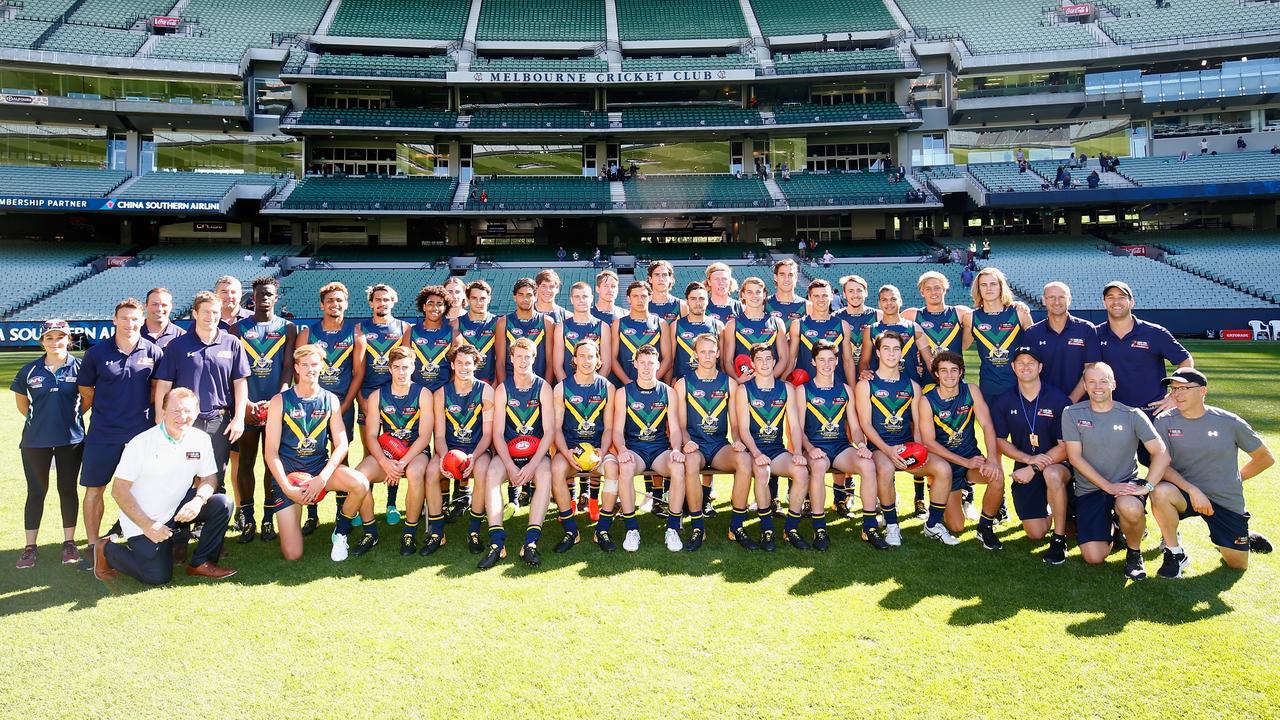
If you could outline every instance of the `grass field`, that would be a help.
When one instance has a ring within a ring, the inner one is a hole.
[[[1085,567],[1073,547],[1066,566],[1047,567],[1019,530],[1005,525],[1003,553],[984,552],[969,529],[953,549],[921,539],[919,520],[905,522],[905,547],[881,554],[858,542],[849,522],[834,522],[831,552],[748,554],[724,541],[727,511],[712,520],[712,539],[699,554],[668,554],[651,517],[642,518],[644,543],[639,553],[606,556],[585,543],[563,557],[548,552],[560,531],[549,521],[544,568],[529,571],[513,557],[493,571],[477,574],[460,525],[449,526],[449,546],[431,559],[398,557],[393,529],[373,555],[333,565],[324,529],[309,540],[305,560],[286,565],[270,544],[229,545],[238,575],[220,585],[179,577],[171,587],[149,590],[127,579],[108,587],[57,562],[57,511],[51,490],[37,569],[16,572],[24,491],[16,443],[20,421],[12,409],[0,415],[0,435],[15,439],[0,451],[0,495],[5,529],[0,536],[0,633],[9,649],[0,660],[0,707],[5,717],[622,717],[827,717],[1264,718],[1278,715],[1280,684],[1273,660],[1280,651],[1280,617],[1272,593],[1280,583],[1277,556],[1258,556],[1245,574],[1222,567],[1199,520],[1183,526],[1193,568],[1182,581],[1124,582],[1118,553],[1105,567]],[[1243,414],[1280,451],[1279,392],[1271,384],[1280,346],[1193,343],[1191,348],[1212,381],[1211,402]],[[1254,528],[1280,541],[1275,468],[1247,486]],[[0,377],[6,380],[32,355],[0,354]],[[1145,546],[1151,573],[1158,563],[1155,525]],[[507,525],[513,551],[525,525],[522,516]]]

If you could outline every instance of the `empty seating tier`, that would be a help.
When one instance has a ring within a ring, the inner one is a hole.
[[[622,109],[623,126],[627,128],[677,128],[700,127],[733,127],[758,126],[763,123],[757,110],[725,105],[644,107]]]
[[[609,184],[598,179],[573,176],[501,176],[494,178],[478,178],[472,182],[466,208],[473,211],[553,210],[606,210],[612,208]]]
[[[219,201],[238,184],[280,185],[284,180],[265,174],[201,173],[192,172],[151,172],[140,177],[116,196],[123,198],[152,198],[215,201]]]
[[[606,37],[605,20],[605,5],[603,0],[544,0],[534,3],[523,0],[486,0],[482,2],[476,37],[478,41],[602,42]]]
[[[841,71],[858,71],[902,69],[905,65],[895,49],[867,49],[851,51],[806,51],[786,53],[775,53],[774,58],[777,74],[793,74],[826,73]]]
[[[609,128],[607,114],[602,112],[564,108],[544,107],[510,107],[508,108],[480,108],[473,111],[469,127],[480,129],[527,129],[550,128],[580,129]]]
[[[910,202],[906,197],[907,192],[916,189],[907,181],[890,182],[888,173],[881,172],[832,172],[828,173],[792,173],[789,179],[778,179],[778,184],[791,206],[817,207],[822,206],[901,204]]]
[[[455,128],[457,121],[457,112],[416,108],[305,108],[297,124],[306,125],[365,127],[425,128]]]
[[[272,46],[273,34],[286,33],[313,34],[328,5],[328,0],[291,0],[281,3],[269,3],[256,0],[191,0],[181,12],[182,16],[199,20],[193,27],[194,35],[177,34],[159,37],[150,51],[152,57],[180,60],[238,63],[250,47],[268,48]]]
[[[342,37],[377,37],[440,40],[461,39],[464,34],[471,2],[466,0],[342,0],[327,35]]]
[[[560,58],[522,57],[478,58],[473,59],[471,70],[478,72],[602,72],[608,70],[608,62],[602,57],[578,57]]]
[[[125,171],[67,168],[0,166],[0,192],[13,195],[56,197],[88,197],[99,198],[105,196],[129,178],[129,173]]]
[[[787,104],[774,108],[775,119],[778,124],[805,124],[838,123],[869,121],[893,121],[906,120],[907,116],[899,105],[892,102],[871,102],[866,103],[827,105],[804,103]]]
[[[643,41],[711,38],[745,38],[749,34],[739,3],[735,0],[618,0],[617,7],[619,34],[622,41]]]
[[[320,57],[315,66],[314,75],[341,75],[387,77],[412,77],[443,78],[447,72],[455,69],[455,63],[451,57],[444,55],[413,57],[382,55],[345,55],[325,54]]]
[[[754,57],[740,53],[721,56],[690,56],[668,57],[622,58],[622,70],[627,71],[675,70],[680,69],[755,69],[759,67]]]
[[[388,177],[308,177],[303,179],[284,201],[284,208],[298,210],[401,210],[440,211],[449,209],[457,186],[457,178],[439,178],[431,176]]]
[[[833,33],[891,32],[900,29],[881,0],[815,0],[799,7],[789,0],[750,0],[763,34],[768,37]]]
[[[658,209],[709,209],[772,208],[774,203],[762,180],[755,176],[739,178],[731,175],[713,175],[692,174],[688,175],[653,175],[625,183],[627,209],[653,210]]]

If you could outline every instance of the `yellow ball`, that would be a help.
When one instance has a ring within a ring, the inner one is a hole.
[[[593,470],[600,462],[602,458],[597,450],[590,443],[580,443],[574,450],[574,455],[575,459],[581,468],[586,471]]]

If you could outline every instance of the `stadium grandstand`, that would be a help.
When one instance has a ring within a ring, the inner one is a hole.
[[[254,0],[29,0],[0,5],[0,254],[9,266],[0,322],[27,322],[54,314],[85,321],[102,320],[112,299],[169,284],[180,306],[218,275],[278,274],[297,314],[328,274],[356,288],[382,277],[405,296],[450,276],[489,279],[501,309],[514,279],[553,266],[566,284],[611,267],[627,282],[655,258],[673,261],[680,287],[713,260],[729,261],[738,277],[768,273],[771,260],[796,256],[807,279],[858,274],[911,292],[923,266],[945,272],[960,303],[970,244],[992,247],[972,267],[1000,266],[1036,311],[1042,283],[1055,277],[1079,286],[1077,309],[1100,313],[1095,285],[1121,276],[1153,313],[1198,308],[1177,329],[1193,335],[1280,316],[1280,287],[1271,275],[1280,247],[1280,4],[1231,0],[1115,0],[1075,3],[914,0],[817,0],[801,6],[779,0],[552,0],[305,0],[275,5]]]

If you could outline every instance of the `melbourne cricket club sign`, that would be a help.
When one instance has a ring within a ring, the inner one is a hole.
[[[756,77],[753,69],[668,69],[664,70],[632,71],[457,71],[447,73],[447,82],[463,84],[537,84],[560,85],[568,84],[603,85],[655,85],[750,80]]]

